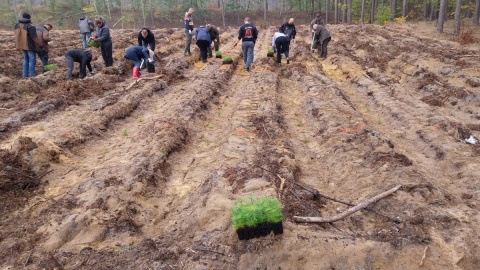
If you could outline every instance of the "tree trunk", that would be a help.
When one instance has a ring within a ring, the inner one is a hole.
[[[370,22],[372,25],[375,21],[375,14],[376,4],[376,0],[371,0],[370,15]]]
[[[17,0],[14,0],[13,2],[15,13],[16,21],[17,21],[19,20],[18,15],[19,17],[17,6]]]
[[[155,24],[154,19],[154,12],[155,14],[154,9],[153,0],[149,0],[149,8],[151,20],[151,26],[152,28]]]
[[[225,19],[225,13],[224,0],[221,0],[221,4],[222,18],[223,28],[227,27],[226,26]]]
[[[268,0],[264,0],[264,22],[268,21],[267,20],[267,14],[268,4]]]
[[[342,11],[342,23],[346,23],[347,21],[347,11],[348,9],[347,0],[343,0]]]
[[[327,24],[329,20],[330,3],[330,0],[325,0],[325,5],[326,3],[325,10],[325,22],[323,23]]]
[[[460,31],[460,24],[461,12],[461,8],[462,0],[457,0],[456,3],[455,13],[454,20],[454,29],[453,34],[455,35],[459,35]]]
[[[111,14],[109,1],[107,0],[105,2],[105,3],[107,7],[109,15],[109,20],[111,20],[112,19]]]
[[[395,18],[396,16],[396,4],[397,6],[396,0],[391,0],[390,2],[390,6],[391,18]]]
[[[437,28],[437,32],[439,33],[443,33],[443,29],[445,14],[445,9],[447,0],[440,0],[440,6],[438,15]]]
[[[145,10],[145,0],[142,0],[142,12],[143,20],[144,24],[143,22],[143,27],[146,27],[146,23]]]
[[[475,3],[475,7],[473,19],[473,25],[474,25],[478,26],[479,24],[480,7],[480,0],[476,0]]]
[[[361,24],[363,28],[364,22],[364,16],[365,4],[365,0],[362,0],[361,13]]]
[[[334,24],[338,24],[338,0],[334,0]]]
[[[347,0],[347,23],[350,24],[351,24],[352,12],[351,13],[352,9],[352,0]]]
[[[403,0],[402,9],[402,16],[405,17],[407,16],[408,12],[408,2],[407,0]]]

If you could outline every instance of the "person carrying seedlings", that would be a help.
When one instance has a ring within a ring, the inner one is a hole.
[[[146,48],[150,47],[150,50],[155,51],[155,38],[153,32],[151,32],[151,30],[147,28],[142,28],[140,32],[138,34],[138,46],[142,46]]]
[[[192,19],[192,15],[193,15],[195,10],[193,8],[189,8],[189,9],[185,14],[184,19],[185,25],[185,29],[186,41],[184,51],[184,55],[187,56],[191,56],[190,48],[192,37],[192,33],[194,28],[194,24]]]
[[[215,51],[219,51],[219,43],[220,45],[219,38],[219,32],[217,28],[214,25],[208,24],[207,23],[206,27],[210,35],[210,38],[213,43],[214,43],[214,47]],[[208,48],[208,55],[209,57],[213,57],[211,45]]]
[[[245,71],[250,73],[250,68],[252,63],[254,59],[254,49],[258,34],[258,31],[255,25],[250,22],[250,18],[246,17],[244,20],[244,24],[240,27],[237,41],[234,44],[235,47],[241,39],[242,43],[243,59],[245,64]]]
[[[81,33],[82,45],[84,49],[87,48],[87,43],[90,38],[91,40],[91,31],[92,33],[95,29],[95,25],[94,24],[88,17],[84,16],[79,19],[78,25],[80,33]],[[87,38],[88,36],[88,40]]]
[[[22,69],[22,78],[35,77],[36,55],[35,50],[35,46],[40,47],[40,43],[37,37],[36,27],[31,24],[31,15],[26,12],[22,14],[22,18],[15,24],[14,28],[16,49],[23,51],[24,59]]]
[[[284,35],[288,38],[289,42],[294,42],[296,34],[296,29],[294,23],[294,18],[290,18],[289,20],[280,26],[279,31],[281,33],[286,34]]]
[[[140,76],[140,68],[142,64],[142,61],[148,61],[153,62],[153,57],[149,59],[149,53],[148,49],[142,46],[133,46],[126,49],[124,57],[129,60],[133,62],[134,66],[133,71],[133,79],[138,79]]]
[[[100,17],[95,19],[96,30],[96,34],[93,38],[94,41],[96,41],[100,42],[101,46],[100,45],[102,57],[104,61],[105,66],[108,67],[113,65],[112,46],[112,41],[109,28],[108,27],[105,22]]]
[[[98,57],[94,54],[87,50],[77,49],[70,49],[65,52],[65,56],[67,67],[67,71],[66,78],[69,82],[72,78],[72,74],[74,66],[74,62],[80,63],[80,67],[79,78],[86,78],[86,69],[87,67],[92,77],[94,74],[91,64],[92,61],[96,61]]]
[[[199,48],[200,50],[200,54],[202,62],[202,63],[206,63],[207,59],[208,48],[211,46],[211,40],[210,35],[206,27],[202,25],[198,28],[197,28],[195,36],[196,38],[196,44]]]
[[[327,48],[328,44],[331,39],[331,36],[329,32],[324,25],[315,24],[313,27],[314,33],[314,46],[312,47],[318,47],[318,55],[319,55],[321,59],[326,59],[327,55]]]
[[[290,42],[288,38],[285,34],[280,32],[276,32],[273,37],[272,40],[272,49],[277,52],[277,65],[280,66],[281,64],[281,54],[284,53],[287,61],[287,65],[289,62],[289,48]]]
[[[44,24],[46,25],[36,27],[37,36],[41,46],[36,48],[36,52],[42,63],[42,72],[45,72],[45,66],[48,65],[48,51],[49,47],[48,44],[51,40],[50,36],[49,35],[49,31],[54,27],[50,24]]]

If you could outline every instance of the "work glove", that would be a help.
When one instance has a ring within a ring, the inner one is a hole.
[[[192,34],[192,30],[189,30],[189,34]]]
[[[93,40],[96,41],[97,39],[96,35],[95,37],[94,35]]]

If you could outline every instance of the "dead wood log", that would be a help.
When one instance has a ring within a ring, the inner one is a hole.
[[[358,211],[365,208],[369,205],[393,193],[399,189],[402,185],[397,185],[397,186],[389,190],[375,196],[343,212],[338,215],[329,218],[315,217],[309,217],[295,216],[293,217],[294,221],[298,222],[315,223],[325,223],[334,222],[349,216]]]
[[[150,77],[144,77],[140,78],[137,80],[136,80],[132,83],[126,88],[125,89],[125,90],[129,90],[130,89],[135,85],[139,83],[140,81],[145,80],[152,80],[157,79],[162,77],[164,75],[158,75],[160,76]]]

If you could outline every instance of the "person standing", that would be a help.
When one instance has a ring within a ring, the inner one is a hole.
[[[195,10],[193,8],[189,8],[189,9],[185,14],[184,19],[185,25],[185,29],[186,41],[185,45],[184,54],[185,56],[189,56],[191,55],[190,48],[192,37],[192,33],[194,28],[194,24],[192,19],[192,15],[193,15]]]
[[[211,40],[210,35],[206,27],[202,25],[196,31],[195,38],[196,36],[196,45],[199,47],[200,51],[201,59],[203,63],[206,63],[207,59],[207,55],[208,49],[211,45]]]
[[[138,46],[142,46],[146,48],[149,46],[150,48],[150,50],[155,51],[155,38],[153,32],[151,32],[151,30],[147,28],[142,28],[138,35]]]
[[[209,33],[211,41],[215,42],[214,43],[214,47],[215,51],[218,51],[219,49],[219,32],[217,28],[214,25],[208,24],[207,23],[206,27]],[[213,57],[211,45],[208,48],[208,55],[209,57]]]
[[[93,23],[88,17],[84,16],[79,19],[78,26],[81,34],[82,44],[82,45],[84,49],[87,48],[87,41],[90,39],[91,39],[91,31],[92,33],[95,27]],[[87,39],[88,36],[88,40]]]
[[[101,47],[100,45],[102,57],[104,61],[105,66],[108,67],[113,65],[112,46],[112,41],[109,28],[108,27],[105,22],[100,17],[95,19],[96,31],[96,35],[93,37],[94,41],[97,41],[101,43]]]
[[[234,44],[235,47],[241,39],[242,41],[242,47],[243,55],[245,66],[245,71],[250,72],[251,65],[254,59],[254,48],[256,40],[258,35],[258,31],[255,25],[250,22],[250,18],[247,16],[244,20],[244,24],[240,27],[237,41]]]
[[[296,29],[294,23],[294,18],[290,18],[289,20],[280,26],[279,31],[281,33],[286,34],[284,35],[288,38],[289,42],[294,42],[294,41],[296,34]]]
[[[42,26],[37,26],[36,29],[37,35],[39,42],[41,45],[40,47],[36,48],[36,52],[42,63],[42,72],[45,72],[45,66],[48,65],[48,46],[49,48],[48,44],[51,40],[50,36],[49,35],[49,31],[54,27],[50,24],[46,24]]]
[[[35,73],[36,57],[35,48],[40,46],[37,36],[36,28],[31,24],[31,15],[26,12],[22,14],[22,18],[17,22],[14,28],[16,48],[22,51],[24,56],[24,60],[22,68],[22,78],[35,77]]]
[[[321,19],[321,14],[317,14],[315,18],[311,21],[310,26],[310,30],[312,33],[313,29],[313,25],[317,24],[318,25],[324,25],[324,22],[322,18]]]
[[[140,68],[143,60],[144,62],[149,61],[154,61],[149,59],[149,56],[148,49],[142,46],[133,46],[126,49],[124,57],[129,60],[133,62],[134,66],[133,71],[133,79],[138,79],[140,76]]]
[[[285,34],[280,32],[276,32],[273,37],[272,40],[272,49],[277,52],[277,65],[280,66],[281,64],[281,54],[284,53],[287,61],[287,65],[289,62],[289,46],[290,42]]]
[[[79,78],[86,78],[86,69],[87,67],[92,77],[94,75],[93,70],[91,66],[91,62],[97,60],[97,56],[89,51],[87,50],[76,49],[66,50],[65,54],[67,69],[66,80],[72,80],[72,74],[74,66],[74,62],[80,63],[80,67]]]
[[[313,24],[314,36],[315,46],[318,46],[318,55],[319,55],[321,59],[326,59],[327,55],[327,48],[328,44],[331,39],[331,36],[328,30],[323,25],[315,24],[314,26]]]

